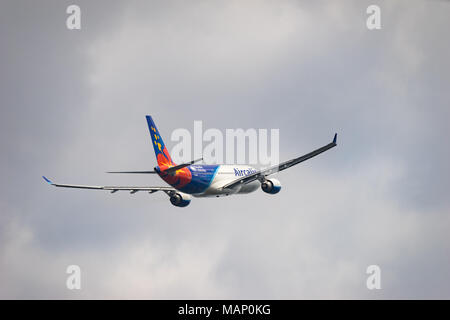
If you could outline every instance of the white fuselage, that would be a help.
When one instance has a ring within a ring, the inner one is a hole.
[[[252,174],[258,170],[249,166],[241,165],[220,165],[210,185],[203,193],[199,194],[193,194],[193,196],[198,197],[213,197],[226,196],[234,194],[245,194],[253,192],[260,187],[260,181],[254,181],[244,185],[236,187],[232,189],[222,189],[222,187],[229,183],[234,181],[239,178]]]

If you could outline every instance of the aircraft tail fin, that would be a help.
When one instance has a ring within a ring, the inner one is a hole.
[[[173,166],[175,165],[172,160],[160,134],[151,116],[147,115],[146,117],[151,138],[155,153],[156,158],[158,163],[158,166],[162,167]]]

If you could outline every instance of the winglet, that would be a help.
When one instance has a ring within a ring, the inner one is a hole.
[[[47,182],[47,183],[51,185],[52,184],[53,184],[49,179],[44,176],[41,177]]]
[[[333,144],[335,144],[336,146],[337,142],[337,133],[335,133],[333,140]]]

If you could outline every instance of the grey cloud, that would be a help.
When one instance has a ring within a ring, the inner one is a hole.
[[[365,27],[365,9],[370,1],[344,1],[223,2],[199,1],[189,7],[178,1],[82,2],[82,31],[70,32],[64,28],[66,2],[8,2],[1,3],[0,36],[2,46],[0,75],[2,172],[0,203],[0,296],[6,298],[449,298],[448,215],[449,148],[444,139],[448,136],[449,43],[441,40],[448,29],[448,2],[381,2],[383,30],[369,32]],[[103,172],[112,169],[150,169],[155,163],[148,136],[144,115],[152,113],[168,146],[171,131],[182,126],[192,130],[193,120],[203,120],[205,127],[228,128],[280,128],[280,159],[287,159],[329,141],[335,131],[339,133],[339,147],[311,161],[278,175],[285,188],[273,198],[260,193],[223,199],[196,199],[183,211],[171,206],[164,194],[124,194],[50,189],[39,176],[46,174],[57,181],[92,184],[163,184],[157,177],[106,176]],[[65,266],[75,263],[82,267],[84,283],[81,293],[65,290]],[[365,289],[366,266],[378,263],[382,268],[382,291],[374,292]]]

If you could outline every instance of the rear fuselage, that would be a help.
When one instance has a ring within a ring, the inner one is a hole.
[[[241,177],[243,177],[258,171],[250,166],[234,165],[191,165],[176,171],[172,176],[166,173],[158,167],[155,168],[161,178],[170,185],[181,192],[192,195],[196,197],[213,197],[224,196],[238,193],[243,194],[252,192],[258,189],[260,185],[260,181],[256,181],[231,189],[222,189],[223,186]]]

